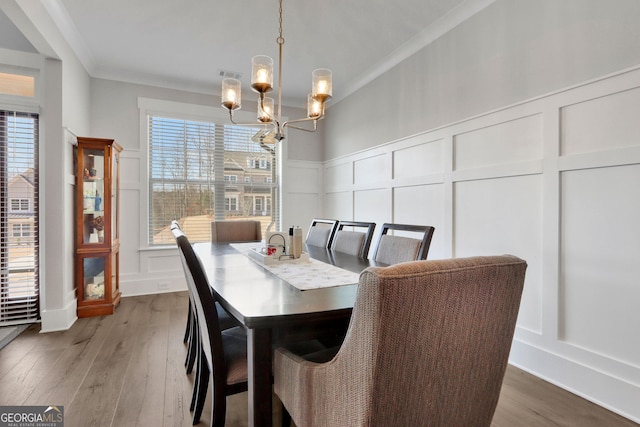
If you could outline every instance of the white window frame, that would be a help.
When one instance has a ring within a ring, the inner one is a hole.
[[[148,115],[165,115],[178,119],[204,121],[217,121],[221,123],[228,123],[228,112],[221,107],[207,106],[157,99],[138,97],[140,140],[140,166],[139,170],[140,194],[139,202],[140,206],[139,230],[140,234],[140,251],[165,249],[158,245],[149,245],[149,163],[148,144],[149,138]],[[252,123],[256,121],[255,114],[247,111],[235,111],[234,115],[235,121]],[[277,145],[277,159],[286,159],[286,142]],[[278,191],[282,195],[281,164],[276,171]],[[279,214],[277,218],[276,230],[282,229],[280,222],[283,215]],[[282,204],[281,200],[278,208],[281,212]],[[281,119],[286,120],[287,116]],[[285,139],[287,133],[285,129]]]

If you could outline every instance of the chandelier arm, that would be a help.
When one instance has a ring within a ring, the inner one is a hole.
[[[231,123],[238,126],[244,126],[259,127],[261,126],[265,128],[272,127],[275,131],[276,127],[277,126],[273,123],[248,122],[236,122],[233,118],[233,114],[232,110],[229,110],[229,115]]]
[[[304,131],[309,132],[315,132],[317,129],[317,120],[321,119],[319,118],[304,118],[302,119],[292,120],[288,121],[283,124],[282,128],[289,127],[295,129]],[[313,121],[313,129],[310,129],[292,125],[292,123],[310,122],[308,121]]]
[[[266,113],[269,118],[270,118],[271,122],[267,123],[275,127],[276,129],[280,129],[280,121],[279,116],[277,117],[264,108],[264,94],[261,93],[259,97],[260,110],[265,113]],[[265,125],[267,124],[266,122]]]

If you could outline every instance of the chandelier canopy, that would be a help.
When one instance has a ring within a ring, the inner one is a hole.
[[[273,89],[273,59],[263,55],[253,56],[252,61],[251,87],[258,95],[257,121],[271,128],[270,134],[275,140],[280,141],[285,138],[284,133],[285,127],[311,132],[317,130],[317,121],[324,117],[325,103],[332,97],[332,72],[327,69],[317,69],[312,72],[312,89],[307,98],[307,117],[299,119],[282,122],[281,116],[282,104],[282,51],[284,42],[282,26],[282,0],[279,0],[279,35],[276,40],[279,48],[278,69],[278,94],[277,115],[275,110],[274,99],[264,95]],[[241,81],[234,78],[225,78],[222,82],[221,105],[228,110],[231,122],[238,125],[255,125],[255,123],[236,123],[233,118],[233,112],[241,107]],[[297,126],[303,122],[312,122],[313,128]]]

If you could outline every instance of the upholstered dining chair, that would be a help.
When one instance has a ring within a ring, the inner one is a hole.
[[[285,406],[285,423],[293,419],[297,427],[316,426],[489,426],[496,408],[514,333],[525,278],[526,262],[514,256],[504,255],[402,263],[387,267],[370,267],[361,274],[355,303],[347,335],[337,354],[327,362],[317,363],[323,359],[314,354],[306,358],[281,348],[276,349],[274,359],[274,390]]]
[[[239,242],[260,241],[262,238],[261,225],[260,221],[254,220],[222,220],[211,222],[211,242]]]
[[[308,245],[320,247],[329,248],[338,224],[337,220],[330,219],[314,218],[311,222],[310,226],[305,239],[305,243]]]
[[[190,292],[193,296],[194,304],[193,310],[196,315],[200,341],[196,379],[194,386],[194,393],[192,401],[193,419],[193,425],[199,424],[211,377],[213,390],[212,401],[211,426],[224,426],[226,414],[226,397],[235,394],[246,391],[248,387],[247,376],[247,345],[246,336],[241,327],[237,327],[222,331],[218,316],[215,299],[208,282],[202,265],[185,235],[180,233],[176,233],[176,239],[184,269],[187,274],[187,281]]]
[[[332,250],[356,255],[362,258],[367,258],[374,231],[376,224],[372,222],[344,221],[339,221],[335,233],[333,241],[330,247]],[[348,229],[343,229],[348,226]]]
[[[435,228],[431,226],[403,224],[383,223],[379,239],[375,249],[373,258],[375,261],[390,265],[402,262],[427,259],[428,253]],[[412,235],[418,233],[422,234],[421,238],[417,238],[388,234],[389,229],[404,232],[411,232]]]
[[[194,305],[192,292],[190,292],[186,327],[183,342],[188,345],[187,355],[185,360],[185,364],[187,375],[192,372],[199,349],[199,331],[197,323],[196,313],[193,309]],[[216,307],[218,314],[221,329],[225,330],[239,325],[239,322],[225,311],[217,302]],[[177,220],[173,220],[171,224],[171,230],[175,238],[184,234]],[[185,269],[185,277],[188,273]]]

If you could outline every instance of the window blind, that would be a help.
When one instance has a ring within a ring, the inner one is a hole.
[[[39,319],[39,280],[38,177],[38,115],[0,110],[0,254],[0,326],[34,322]]]
[[[210,222],[216,220],[259,219],[264,230],[275,220],[277,224],[277,212],[273,211],[277,188],[275,171],[276,155],[274,146],[261,144],[253,137],[263,127],[241,126],[175,118],[157,115],[148,115],[149,177],[149,245],[175,244],[170,228],[171,221],[176,219],[191,242],[210,240]]]

